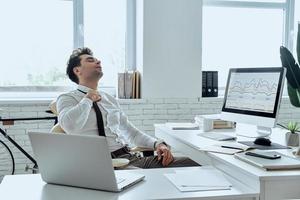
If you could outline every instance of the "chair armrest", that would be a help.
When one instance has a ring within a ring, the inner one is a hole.
[[[134,147],[129,150],[132,152],[138,152],[149,151],[153,151],[153,149],[152,148],[138,147]]]
[[[153,156],[154,156],[154,150],[152,148],[138,147],[134,147],[132,148],[131,148],[130,152],[131,152],[135,153],[140,152],[142,153],[144,157]]]

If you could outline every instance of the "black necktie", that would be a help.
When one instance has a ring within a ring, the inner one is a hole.
[[[93,107],[95,111],[96,114],[97,124],[99,136],[105,136],[103,137],[107,136],[105,134],[104,124],[103,121],[102,114],[98,105],[97,106],[97,102],[93,102]],[[76,89],[79,91],[85,94],[87,93],[79,89]]]

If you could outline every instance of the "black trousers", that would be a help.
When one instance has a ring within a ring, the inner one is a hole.
[[[162,160],[159,161],[157,156],[142,157],[137,154],[130,153],[129,150],[123,150],[118,152],[120,154],[116,154],[112,153],[112,158],[124,158],[129,159],[130,162],[128,167],[125,169],[130,168],[145,168],[143,169],[150,168],[162,168],[166,166],[162,166]],[[201,166],[201,165],[187,157],[174,157],[174,160],[167,166],[166,167],[184,167]]]

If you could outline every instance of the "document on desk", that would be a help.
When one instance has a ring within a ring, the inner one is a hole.
[[[204,147],[199,150],[204,151],[216,153],[219,153],[232,155],[236,153],[243,152],[252,148],[248,146],[237,142],[218,142],[218,143]]]
[[[227,190],[231,189],[232,185],[224,176],[222,173],[214,168],[210,167],[203,167],[199,169],[177,170],[175,170],[175,173],[165,174],[165,175],[170,182],[174,185],[175,185],[178,190],[182,192],[197,191],[223,190]]]

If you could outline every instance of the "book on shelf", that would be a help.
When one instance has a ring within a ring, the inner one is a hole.
[[[141,99],[140,91],[140,87],[141,83],[140,79],[141,81],[141,76],[139,72],[137,71],[134,72],[135,76],[135,91],[134,89],[135,98],[139,99],[140,97]]]
[[[127,71],[126,73],[125,71],[125,97],[126,99],[130,99],[133,98],[133,79],[134,73],[132,72]]]
[[[233,155],[233,154],[246,151],[252,149],[252,148],[246,145],[236,142],[222,142],[215,144],[204,147],[199,150],[210,152],[217,153],[219,153]]]
[[[118,98],[123,99],[125,98],[125,77],[124,73],[118,73]]]
[[[140,88],[141,80],[140,82],[141,77],[139,72],[137,71],[127,71],[123,73],[118,73],[118,98],[123,99],[133,99],[140,98]]]

